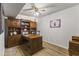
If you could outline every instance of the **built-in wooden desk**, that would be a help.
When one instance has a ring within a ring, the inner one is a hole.
[[[34,34],[28,34],[30,35],[25,35],[22,37],[26,37],[32,39],[42,37],[42,36]]]
[[[30,56],[31,55],[38,51],[42,49],[42,36],[33,34],[29,34],[28,36],[26,35],[22,36],[23,39],[25,43],[23,46],[25,49],[26,51],[27,49],[27,54],[28,52]],[[26,53],[25,51],[24,53]]]

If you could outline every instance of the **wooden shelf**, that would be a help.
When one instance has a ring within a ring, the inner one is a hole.
[[[27,29],[27,30],[29,33],[27,34],[32,34],[33,30],[36,34],[36,25],[37,27],[36,22],[25,20],[27,21],[21,21],[21,31],[25,30],[23,29]],[[28,25],[27,26],[27,24],[28,24]],[[26,26],[26,27],[25,28],[25,26]],[[29,30],[30,31],[28,31],[28,30]]]

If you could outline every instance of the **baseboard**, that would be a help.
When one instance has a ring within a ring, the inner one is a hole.
[[[68,47],[66,47],[59,45],[55,43],[52,43],[44,40],[42,41],[47,42],[51,44],[55,45],[64,49],[68,50]]]

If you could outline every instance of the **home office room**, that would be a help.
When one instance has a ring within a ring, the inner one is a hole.
[[[1,49],[0,53],[3,53],[0,55],[9,56],[79,56],[79,16],[78,18],[79,14],[79,3],[2,3],[0,4],[0,8],[1,12],[0,10],[1,15],[0,20],[0,37],[2,45],[0,45]]]

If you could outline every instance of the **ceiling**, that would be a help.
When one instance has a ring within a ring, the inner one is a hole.
[[[75,3],[35,3],[35,6],[40,10],[37,12],[40,12],[40,15],[37,17],[43,17],[52,13],[54,13],[65,9],[79,4]],[[34,17],[33,13],[35,11],[33,10],[28,10],[32,8],[32,4],[30,3],[26,3],[19,13],[18,15],[22,15],[30,17]]]
[[[39,17],[43,17],[52,13],[54,13],[65,9],[79,4],[75,3],[25,3],[27,4],[23,3],[3,3],[3,8],[5,16],[10,16],[14,17],[22,19],[21,18],[23,19],[29,17],[34,17],[33,12],[35,11],[33,10],[32,9],[32,4],[34,4],[38,9],[39,14],[40,13],[38,17],[39,19]],[[31,10],[30,11],[30,9],[31,9]],[[18,17],[16,17],[16,16],[17,16]],[[23,18],[23,16],[24,16],[24,17]]]
[[[3,6],[4,14],[5,16],[9,16],[16,17],[17,15],[20,11],[24,5],[24,3],[3,3],[2,6]]]

